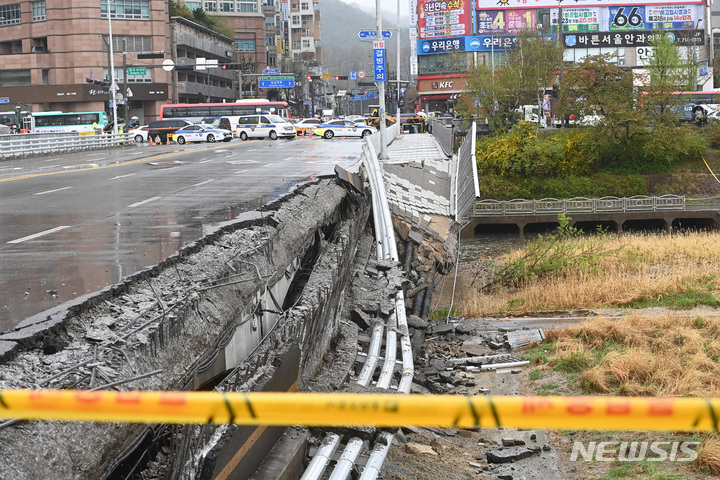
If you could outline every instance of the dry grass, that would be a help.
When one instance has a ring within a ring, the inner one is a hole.
[[[717,477],[720,473],[720,440],[715,437],[708,437],[703,440],[698,451],[698,456],[694,463],[695,467],[700,471]]]
[[[632,396],[675,396],[720,397],[720,318],[689,317],[672,315],[659,317],[632,315],[621,319],[594,318],[572,327],[549,330],[546,334],[548,341],[553,341],[549,366],[559,371],[579,373],[578,383],[584,393]],[[720,440],[716,434],[703,435],[698,457],[692,467],[698,471],[714,475],[720,474]]]
[[[605,308],[631,306],[636,302],[651,301],[662,303],[681,298],[691,303],[696,296],[720,300],[720,232],[674,235],[633,235],[609,236],[602,244],[603,254],[597,256],[597,267],[590,271],[563,272],[555,276],[527,283],[515,291],[501,289],[488,294],[471,287],[457,293],[455,297],[461,299],[458,305],[458,313],[465,316],[480,316],[538,311],[586,308]],[[511,260],[523,254],[521,250],[508,255],[507,260]]]
[[[579,325],[547,332],[548,339],[556,341],[551,365],[563,371],[581,371],[580,384],[588,393],[639,396],[689,396],[720,397],[720,318],[710,318],[673,316],[651,317],[632,315],[621,319],[594,318]]]

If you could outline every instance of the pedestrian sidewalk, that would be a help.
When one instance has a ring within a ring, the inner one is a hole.
[[[405,134],[394,140],[388,147],[388,160],[382,161],[384,178],[388,189],[387,195],[392,213],[401,218],[411,225],[441,239],[446,237],[450,214],[451,172],[451,159],[445,155],[435,137],[427,133]],[[441,221],[436,216],[447,217]]]

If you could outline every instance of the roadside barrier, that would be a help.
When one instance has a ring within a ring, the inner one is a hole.
[[[278,426],[301,425],[320,427],[337,426],[374,426],[381,427],[424,426],[469,428],[478,427],[492,428],[499,427],[559,429],[670,431],[718,431],[720,420],[720,398],[551,397],[428,395],[281,393],[260,392],[252,393],[138,391],[123,392],[56,390],[0,390],[0,417],[11,419],[147,423],[200,424],[204,423]]]

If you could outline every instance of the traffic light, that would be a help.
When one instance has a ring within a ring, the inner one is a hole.
[[[557,84],[553,84],[552,89],[552,97],[554,98],[558,98],[559,96],[559,87]]]
[[[320,77],[319,76],[311,75],[307,75],[306,77],[309,82],[320,79]]]
[[[348,76],[346,76],[336,75],[335,78],[336,81],[343,80],[348,80]]]
[[[226,64],[222,64],[221,67],[222,70],[237,70],[241,69],[242,65],[243,64],[233,63],[228,63]]]
[[[309,82],[312,82],[312,77],[311,75],[307,75],[307,77],[306,77]]]

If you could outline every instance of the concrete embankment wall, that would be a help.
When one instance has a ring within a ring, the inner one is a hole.
[[[118,381],[121,390],[179,390],[213,386],[222,381],[221,390],[244,391],[266,388],[281,379],[274,388],[295,389],[297,378],[270,375],[286,359],[293,359],[298,377],[316,372],[336,333],[343,290],[352,266],[358,238],[368,219],[369,207],[365,195],[333,179],[324,179],[303,186],[278,203],[226,225],[164,262],[72,307],[64,313],[54,313],[45,330],[39,324],[24,332],[15,332],[18,341],[0,366],[1,388],[98,388]],[[0,470],[6,478],[105,478],[137,461],[136,452],[163,432],[162,427],[116,423],[22,422],[0,430]],[[173,429],[164,458],[155,468],[174,478],[192,478],[200,470],[207,474],[222,465],[222,447],[209,465],[197,452],[223,444],[222,439],[232,438],[231,430],[207,426]],[[302,297],[292,298],[303,285]],[[294,308],[288,311],[285,296]]]

